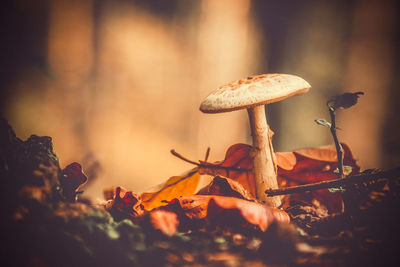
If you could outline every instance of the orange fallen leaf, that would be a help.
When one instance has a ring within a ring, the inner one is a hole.
[[[304,149],[296,151],[290,153],[295,156],[295,164],[291,166],[287,165],[280,165],[279,162],[291,152],[277,153],[278,165],[278,182],[280,187],[288,187],[298,185],[330,180],[337,179],[338,177],[334,170],[338,167],[335,147],[333,145],[317,148]],[[342,209],[342,199],[340,193],[332,193],[325,189],[314,191],[309,194],[296,194],[290,195],[290,199],[303,200],[311,202],[313,199],[317,200],[322,204],[326,206],[331,213],[340,212]],[[344,154],[343,162],[345,166],[351,166],[353,171],[349,174],[355,174],[359,172],[360,168],[357,164],[352,154],[350,149],[347,145],[342,143]]]
[[[311,148],[301,149],[290,152],[277,152],[276,155],[279,167],[284,170],[292,170],[296,167],[299,167],[299,162],[297,159],[296,155],[313,160],[317,160],[317,162],[324,161],[327,162],[337,162],[337,155],[335,147],[333,145],[324,146],[315,148]],[[348,151],[349,154],[349,149],[346,144],[342,144],[344,149]],[[308,162],[306,166],[311,166],[309,165],[316,162]]]
[[[197,193],[200,182],[200,175],[197,170],[197,167],[191,170],[180,176],[174,176],[170,178],[163,184],[152,190],[152,192],[146,192],[141,194],[142,202],[143,205],[146,210],[151,210],[158,207],[165,205],[170,201],[175,198],[186,196],[193,195]]]
[[[284,211],[246,200],[233,197],[229,197],[209,195],[197,195],[175,198],[166,205],[158,208],[146,213],[143,209],[140,197],[133,193],[117,186],[114,198],[105,207],[117,221],[125,218],[129,218],[144,223],[146,227],[158,230],[167,235],[173,235],[178,229],[178,225],[183,230],[196,229],[204,225],[252,228],[265,231],[272,222],[276,221],[290,223],[290,218]]]
[[[192,229],[205,224],[213,225],[237,227],[255,227],[260,230],[265,231],[271,223],[275,221],[284,222],[290,222],[289,216],[284,211],[257,203],[232,197],[216,196],[195,195],[172,200],[169,205],[161,208],[178,214],[180,225],[184,230]]]
[[[316,182],[309,173],[309,170],[314,170],[323,173],[327,173],[334,174],[337,179],[337,175],[333,172],[337,167],[337,157],[334,145],[330,145],[317,148],[313,148],[297,150],[292,152],[280,152],[276,153],[279,168],[280,168],[278,175],[283,176],[292,175],[292,179],[307,182],[303,179],[309,180],[312,182]],[[357,164],[352,154],[350,149],[346,144],[342,143],[342,145],[344,152],[343,164],[352,167],[352,174],[359,172],[360,168]],[[287,158],[289,153],[291,154],[290,157],[294,156],[295,160],[290,167],[283,158]],[[298,175],[293,176],[294,172]],[[281,162],[285,162],[285,164],[281,164]]]

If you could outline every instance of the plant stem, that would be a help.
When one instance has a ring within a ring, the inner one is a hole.
[[[338,163],[339,175],[340,178],[344,178],[343,165],[343,149],[338,139],[336,132],[336,126],[335,115],[335,111],[329,107],[329,111],[331,120],[331,125],[330,130],[333,137],[337,153],[337,159]]]
[[[362,183],[374,180],[377,180],[387,178],[400,178],[400,166],[386,171],[377,171],[373,173],[361,173],[347,177],[348,178],[342,178],[334,180],[326,181],[315,183],[296,186],[286,188],[276,189],[271,189],[264,191],[268,196],[287,195],[287,194],[300,193],[322,189],[333,188],[337,188],[348,185],[353,185],[358,183]]]

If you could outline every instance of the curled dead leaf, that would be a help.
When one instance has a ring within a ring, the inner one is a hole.
[[[207,215],[207,208],[209,200],[211,196],[195,195],[193,196],[189,196],[177,198],[172,200],[165,208],[178,213],[178,215],[183,215],[191,220],[199,220],[204,219]]]
[[[140,196],[137,195],[121,187],[116,187],[114,198],[106,204],[105,209],[110,212],[110,213],[114,218],[117,221],[121,220],[125,218],[129,218],[134,219],[143,215],[144,213],[144,208]]]
[[[62,188],[64,197],[69,201],[71,202],[75,201],[76,197],[78,193],[77,191],[79,187],[87,181],[87,177],[86,176],[83,172],[82,167],[79,163],[75,162],[73,162],[64,168],[62,171],[60,179],[60,183]]]
[[[340,95],[334,96],[327,102],[328,107],[333,111],[334,111],[340,108],[345,108],[345,109],[349,108],[353,106],[358,103],[358,98],[362,95],[364,95],[364,92],[357,92],[353,93],[347,92]]]
[[[227,196],[234,197],[242,199],[250,200],[254,200],[254,198],[240,183],[229,178],[217,175],[218,176],[215,176],[208,189],[208,193],[211,195]]]

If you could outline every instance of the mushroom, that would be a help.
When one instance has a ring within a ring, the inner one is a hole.
[[[269,197],[265,194],[265,189],[278,189],[277,176],[277,164],[271,140],[273,133],[270,129],[267,123],[264,105],[282,100],[295,95],[299,95],[307,92],[311,86],[303,79],[297,76],[285,74],[264,74],[256,76],[250,76],[244,79],[229,83],[220,87],[205,98],[201,104],[200,110],[205,113],[216,113],[227,112],[242,109],[247,109],[249,117],[254,152],[253,155],[253,171],[255,179],[255,186],[256,198],[260,201],[272,207],[277,207],[281,205],[281,200],[279,196]]]

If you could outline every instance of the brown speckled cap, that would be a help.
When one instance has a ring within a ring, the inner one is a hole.
[[[307,92],[311,88],[310,84],[298,76],[285,74],[264,74],[256,76],[250,76],[246,78],[226,84],[220,87],[205,98],[200,107],[200,110],[205,113],[216,113],[225,112],[252,107],[252,106],[263,105],[279,101],[294,95],[299,95]]]

